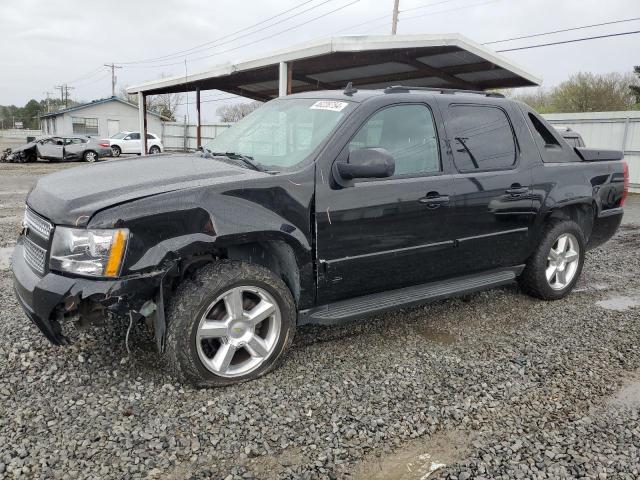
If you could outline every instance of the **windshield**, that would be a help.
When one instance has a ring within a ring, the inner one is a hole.
[[[342,101],[292,98],[294,99],[277,99],[267,103],[247,116],[205,145],[205,149],[214,154],[232,153],[251,158],[253,162],[263,167],[278,169],[287,169],[301,162],[324,140],[350,109],[351,102]]]
[[[126,135],[128,133],[124,132],[120,132],[109,138],[116,139],[123,139]]]

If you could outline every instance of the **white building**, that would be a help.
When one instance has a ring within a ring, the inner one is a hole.
[[[107,138],[122,130],[139,131],[138,106],[116,97],[110,97],[46,114],[40,116],[41,128],[44,134],[62,135],[73,134],[79,134]],[[162,116],[153,112],[148,112],[148,124],[147,131],[162,136]]]

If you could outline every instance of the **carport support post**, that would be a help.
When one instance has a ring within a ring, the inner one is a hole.
[[[196,147],[198,150],[201,146],[201,93],[200,88],[196,88],[196,103],[197,115],[196,138],[196,143],[197,143]]]
[[[291,94],[292,78],[292,67],[290,63],[286,62],[279,62],[279,96],[281,97],[286,95]]]
[[[141,155],[146,155],[147,151],[147,128],[146,95],[142,92],[138,92],[139,119],[140,140],[141,150]]]

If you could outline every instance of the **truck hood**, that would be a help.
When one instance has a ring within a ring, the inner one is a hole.
[[[204,157],[199,154],[184,154],[182,155],[162,155],[115,160],[68,169],[45,176],[39,179],[27,198],[27,204],[36,212],[58,225],[71,225],[84,226],[95,213],[109,207],[145,197],[178,190],[246,180],[263,176],[267,174],[232,165],[223,161]]]

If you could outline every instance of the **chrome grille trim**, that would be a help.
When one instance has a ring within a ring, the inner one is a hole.
[[[44,274],[46,261],[47,251],[37,245],[31,240],[26,235],[23,239],[23,252],[26,263],[38,273],[40,274]]]
[[[27,228],[46,240],[49,240],[51,233],[53,229],[53,225],[48,221],[27,207],[25,211],[24,224]]]

